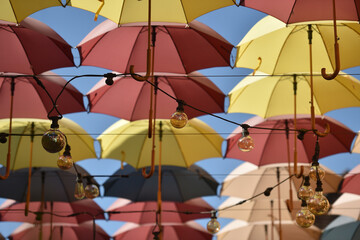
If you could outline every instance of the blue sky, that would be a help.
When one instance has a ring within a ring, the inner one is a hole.
[[[97,22],[93,21],[94,14],[78,9],[70,7],[65,8],[59,7],[45,9],[31,16],[42,21],[47,24],[60,34],[70,45],[75,46],[98,24],[105,19],[100,16]],[[236,6],[220,9],[205,15],[197,19],[213,28],[231,43],[237,45],[250,28],[265,15],[254,10]],[[78,123],[89,133],[93,134],[94,138],[102,132],[119,118],[91,113],[77,113],[73,114],[63,115]],[[199,71],[205,75],[218,76],[223,77],[209,77],[223,92],[227,93],[243,78],[239,76],[233,77],[228,76],[241,75],[252,73],[250,69],[234,69],[224,67]],[[204,168],[216,178],[219,182],[223,181],[226,176],[235,167],[242,163],[241,161],[232,159],[209,159],[198,162],[199,165]],[[320,163],[328,167],[337,173],[341,173],[355,166],[360,163],[360,159],[359,154],[348,154],[344,153],[328,157],[320,160]],[[335,118],[349,127],[356,132],[360,130],[360,108],[350,108],[333,111],[325,115]],[[101,160],[91,159],[78,162],[92,174],[112,174],[114,170],[120,167],[120,162],[115,160]],[[237,126],[208,116],[200,118],[210,125],[225,138]],[[80,67],[78,68],[69,68],[54,70],[57,74],[62,75],[101,74],[108,72],[108,70],[91,67]],[[85,95],[97,81],[102,78],[80,78],[71,83]],[[253,115],[236,113],[234,114],[221,114],[222,117],[241,123]],[[110,234],[114,233],[120,225],[119,223],[100,223],[103,228]],[[6,236],[14,229],[12,225],[7,225],[0,223],[0,232]],[[222,202],[223,198],[215,197],[209,197],[205,199],[216,208]],[[96,201],[104,208],[108,207],[114,199],[99,199]],[[345,70],[346,73],[360,74],[360,68]],[[96,179],[101,183],[107,179]],[[221,219],[223,226],[227,221]],[[207,223],[206,219],[200,223]],[[74,49],[74,55],[76,56],[76,49]],[[74,62],[79,62],[76,57]],[[97,166],[101,163],[101,168]]]

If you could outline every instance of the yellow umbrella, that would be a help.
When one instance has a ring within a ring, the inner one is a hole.
[[[0,6],[0,20],[4,20],[5,21],[18,23],[25,19],[28,16],[40,10],[51,7],[56,6],[63,6],[63,5],[60,0],[45,1],[43,0],[29,0],[25,1],[15,0],[9,0],[5,1],[1,1]]]
[[[152,0],[151,3],[152,14],[151,21],[158,22],[188,23],[200,16],[216,9],[228,6],[235,5],[234,0],[195,0],[191,1],[171,0]],[[139,1],[135,0],[78,0],[71,0],[71,6],[97,13],[119,24],[138,22],[148,22],[148,0],[143,0]]]
[[[299,114],[310,114],[310,76],[307,74],[291,74],[287,75],[271,76],[258,75],[246,77],[231,90],[229,94],[229,104],[228,113],[236,112],[251,113],[266,118],[287,114],[293,114],[295,110]],[[325,80],[321,75],[313,76],[314,98],[315,115],[322,115],[330,111],[341,108],[352,107],[360,107],[360,81],[352,76],[346,76],[341,73],[331,81]],[[296,89],[296,110],[294,107],[294,81],[297,86]]]
[[[41,143],[42,135],[50,128],[51,122],[50,120],[23,118],[15,118],[12,123],[12,137],[11,150],[10,169],[13,170],[29,167],[30,152],[32,149],[32,167],[57,167],[57,160],[63,153],[63,151],[56,153],[49,153],[43,148]],[[93,138],[87,134],[85,130],[76,123],[68,119],[62,118],[59,122],[60,128],[58,129],[66,135],[68,143],[71,147],[71,154],[73,161],[77,161],[89,158],[96,158],[96,155],[93,144]],[[7,147],[8,143],[0,144],[0,164],[4,165],[8,148]],[[9,119],[0,119],[0,133],[8,133],[9,125]],[[32,144],[31,142],[31,126],[34,122],[34,136]]]
[[[254,25],[237,46],[237,54],[235,66],[256,69],[262,72],[270,74],[279,74],[299,72],[310,72],[309,64],[310,60],[308,34],[308,27],[310,23],[313,30],[312,46],[313,50],[313,59],[312,63],[314,72],[320,72],[321,68],[325,68],[329,71],[333,71],[335,67],[333,25],[331,21],[314,22],[294,24],[287,25],[279,20],[269,16],[267,16]],[[341,64],[340,69],[344,69],[360,65],[360,60],[355,53],[360,52],[360,24],[353,22],[338,21],[337,25],[339,40],[339,44],[340,60]],[[260,66],[257,58],[261,58]]]
[[[223,139],[215,130],[200,120],[193,117],[183,129],[177,129],[171,126],[169,120],[158,120],[163,122],[162,131],[163,131],[161,160],[163,165],[170,165],[175,166],[188,167],[197,161],[208,158],[222,157],[221,147]],[[150,165],[152,149],[152,141],[154,140],[147,137],[148,129],[148,120],[141,120],[130,122],[122,119],[115,123],[102,133],[98,138],[101,145],[101,158],[106,158],[119,159],[126,162],[136,168],[142,168]],[[160,146],[159,137],[156,136],[155,146]],[[158,154],[156,150],[155,159],[159,159]],[[155,136],[158,135],[158,129],[155,129]]]

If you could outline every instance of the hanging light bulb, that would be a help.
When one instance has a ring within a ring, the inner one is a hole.
[[[92,178],[90,177],[85,178],[87,179],[87,184],[85,188],[85,196],[90,199],[93,199],[99,196],[99,187],[95,184],[92,183],[90,179]]]
[[[71,149],[69,145],[68,144],[65,146],[65,150],[63,154],[63,155],[60,156],[57,161],[57,165],[60,169],[65,170],[66,170],[70,169],[73,165],[73,163],[70,151]]]
[[[314,195],[314,191],[312,187],[310,185],[310,180],[309,176],[305,176],[304,179],[304,184],[299,188],[298,192],[298,196],[301,200],[305,200],[306,201],[311,197]]]
[[[78,174],[76,181],[75,189],[74,193],[74,197],[79,200],[83,199],[85,196],[85,190],[84,190],[82,178],[80,174]]]
[[[182,128],[187,124],[188,120],[188,118],[185,112],[184,111],[184,106],[183,108],[184,103],[182,100],[178,100],[178,106],[175,113],[173,113],[170,119],[170,122],[173,127],[178,128]]]
[[[305,200],[302,200],[301,208],[296,214],[296,222],[300,227],[307,228],[313,225],[315,221],[315,215],[310,211],[309,210],[307,204]]]
[[[317,173],[318,175],[320,180],[323,180],[325,176],[325,170],[321,167],[320,166],[318,162],[313,162],[309,172],[309,175],[312,180],[317,181]]]
[[[316,215],[325,215],[328,211],[330,207],[330,204],[328,200],[323,194],[322,184],[320,180],[318,180],[317,183],[317,187],[315,190],[315,194],[311,197],[309,198],[308,203],[308,207],[311,212]]]
[[[214,234],[218,232],[219,232],[220,228],[220,224],[217,220],[216,213],[216,211],[212,211],[211,214],[211,218],[209,222],[207,224],[207,229],[209,233]]]
[[[239,140],[237,144],[240,150],[244,152],[248,152],[252,150],[254,147],[254,142],[252,138],[249,134],[248,128],[250,127],[250,126],[246,124],[242,124],[242,129],[243,129],[242,133],[242,137]]]
[[[56,153],[62,150],[65,145],[65,135],[58,129],[59,127],[58,123],[59,117],[51,117],[52,123],[49,130],[45,132],[42,138],[42,145],[45,150],[51,153]]]

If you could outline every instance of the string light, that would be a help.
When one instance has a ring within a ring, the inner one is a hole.
[[[84,190],[85,190],[85,196],[90,199],[93,199],[99,196],[100,190],[99,192],[99,187],[95,184],[91,182],[91,176],[86,176],[87,184]]]
[[[57,165],[60,169],[65,170],[66,170],[70,169],[73,165],[73,163],[70,151],[71,149],[69,145],[67,144],[66,143],[64,154],[59,157],[57,161]]]
[[[310,185],[310,180],[309,176],[305,176],[304,179],[304,184],[299,188],[298,193],[298,197],[302,200],[308,201],[310,197],[312,197],[314,195],[314,191]]]
[[[214,234],[218,232],[219,232],[220,228],[220,224],[217,220],[216,213],[216,211],[212,211],[211,214],[211,218],[209,222],[207,224],[207,229],[209,233]]]
[[[302,200],[301,208],[296,214],[296,222],[299,226],[304,228],[308,228],[314,224],[315,220],[315,215],[310,211],[309,211],[307,203],[305,200]]]
[[[85,192],[82,179],[81,174],[78,174],[76,180],[74,195],[75,198],[79,200],[83,199],[85,196]]]
[[[185,127],[188,121],[188,118],[185,112],[184,111],[184,103],[182,100],[178,100],[178,106],[175,113],[173,113],[170,119],[170,122],[173,127],[177,128],[181,128]]]
[[[309,171],[309,175],[312,180],[317,181],[318,176],[320,180],[323,180],[325,176],[325,170],[321,167],[320,166],[318,162],[316,161],[317,162],[313,162],[311,167]]]
[[[250,126],[246,124],[242,124],[242,136],[239,140],[237,144],[240,150],[244,152],[248,152],[254,149],[254,142],[252,138],[249,133],[248,129]]]
[[[45,150],[51,153],[56,153],[60,151],[64,148],[65,144],[65,136],[59,129],[59,125],[58,123],[59,117],[51,117],[52,123],[49,130],[45,132],[42,138],[42,145]]]
[[[308,207],[311,212],[316,215],[326,215],[330,207],[330,204],[328,200],[323,194],[322,184],[320,180],[318,180],[317,183],[317,187],[315,190],[315,194],[311,197],[309,198],[308,203]]]

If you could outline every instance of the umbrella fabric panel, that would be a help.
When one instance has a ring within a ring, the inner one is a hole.
[[[192,72],[196,70],[213,67],[230,66],[230,56],[233,46],[213,30],[200,22],[195,21],[186,26],[183,24],[160,23],[164,25],[156,25],[152,26],[156,34],[156,39],[154,53],[154,71],[158,72],[179,73],[183,74]],[[135,72],[146,72],[146,56],[148,44],[148,27],[143,24],[117,25],[109,20],[103,22],[95,28],[85,37],[77,47],[80,51],[81,65],[87,65],[101,67],[123,73],[129,73],[130,65],[134,65]]]
[[[37,0],[30,0],[25,2],[23,1],[15,0],[11,0],[9,1],[2,1],[0,7],[0,19],[6,21],[17,23],[19,23],[23,20],[28,16],[40,10],[50,7],[57,6],[61,6],[61,2],[56,0],[49,1]]]
[[[331,0],[321,0],[316,2],[309,0],[304,0],[300,1],[294,0],[289,1],[285,0],[276,0],[271,2],[264,0],[241,0],[240,5],[255,9],[265,13],[273,16],[288,24],[292,23],[314,21],[329,20],[333,20],[333,5]],[[360,0],[343,0],[341,1],[336,1],[336,17],[338,20],[342,20],[359,21],[360,11]]]
[[[339,239],[346,240],[353,240],[358,239],[360,238],[360,234],[359,221],[349,223],[332,228],[323,232],[321,236],[321,240],[335,240]]]
[[[47,119],[48,113],[51,116],[58,115],[55,109],[52,110],[53,106],[52,102],[46,92],[47,91],[54,101],[62,90],[67,81],[54,73],[49,71],[50,72],[45,72],[43,76],[38,76],[38,78],[45,87],[46,91],[38,85],[38,83],[31,77],[18,77],[14,78],[15,88],[14,86],[13,118],[40,118]],[[57,102],[57,108],[61,114],[85,111],[83,100],[83,94],[76,89],[73,85],[68,84],[60,96]],[[4,75],[0,77],[0,100],[2,103],[0,110],[0,118],[9,118],[10,112],[11,82],[11,78]],[[14,75],[19,75],[15,73]]]
[[[162,166],[162,200],[166,201],[183,202],[193,198],[212,195],[216,195],[218,184],[208,173],[197,166],[193,165],[189,169],[173,166]],[[145,179],[142,175],[141,170],[136,170],[129,165],[126,165],[123,170],[118,170],[115,174],[129,175],[129,178],[111,178],[104,183],[105,192],[104,195],[125,198],[129,199],[136,202],[141,201],[157,201],[158,177],[158,169],[156,166],[154,174],[151,178]]]
[[[104,113],[131,121],[143,119],[147,119],[149,115],[151,85],[146,82],[140,82],[136,81],[130,76],[120,77],[114,79],[114,85],[107,86],[104,79],[98,82],[87,94],[90,108],[90,112]],[[224,111],[224,93],[219,89],[208,79],[200,73],[194,73],[187,77],[173,74],[167,74],[163,75],[160,73],[159,75],[155,74],[155,79],[157,79],[158,87],[175,98],[180,99],[193,106],[208,112],[216,113]],[[170,118],[174,112],[178,105],[176,101],[165,94],[161,91],[157,91],[157,96],[156,117],[163,119]],[[189,119],[205,114],[184,105],[184,109]],[[113,104],[114,101],[122,103],[120,104]]]
[[[229,94],[229,106],[228,113],[241,112],[255,114],[265,118],[294,113],[294,81],[297,81],[296,102],[296,112],[299,114],[310,114],[310,76],[307,74],[293,73],[293,75],[271,76],[266,77],[262,76],[250,76],[245,78],[232,89]],[[331,81],[326,80],[318,75],[313,77],[314,97],[313,102],[316,115],[323,115],[328,112],[334,110],[347,107],[360,107],[360,81],[352,76],[345,76],[339,75]],[[340,96],[336,98],[330,96]],[[246,100],[247,104],[243,104]]]
[[[11,72],[27,74],[39,74],[46,71],[57,68],[68,67],[74,66],[73,60],[73,56],[71,52],[71,46],[64,40],[53,30],[49,27],[41,22],[32,18],[28,18],[19,25],[5,24],[1,24],[0,36],[2,40],[2,43],[0,47],[0,70],[3,72]]]
[[[178,1],[180,0],[169,0],[167,1],[155,0],[151,2],[152,16],[152,22],[162,22],[164,21],[180,23],[189,23],[196,18],[204,14],[219,8],[234,5],[233,0],[225,0],[221,1],[213,0],[198,0],[194,1],[186,0]],[[125,1],[107,0],[104,5],[99,14],[119,24],[138,22],[146,22],[148,19],[148,1]],[[96,13],[101,5],[97,0],[72,0],[70,5]]]
[[[296,24],[287,26],[282,22],[270,16],[267,16],[258,22],[245,36],[237,46],[237,54],[235,66],[255,69],[259,64],[258,57],[261,57],[262,61],[258,70],[262,72],[275,75],[279,74],[309,72],[310,70],[310,62],[307,24]],[[322,22],[318,24],[312,24],[313,32],[312,46],[313,68],[313,73],[320,73],[321,68],[325,68],[329,71],[333,71],[335,67],[333,26],[331,22]],[[360,27],[358,23],[340,22],[337,23],[338,28],[339,46],[341,69],[346,69],[360,65],[359,59],[354,56],[353,52],[360,52]]]

